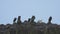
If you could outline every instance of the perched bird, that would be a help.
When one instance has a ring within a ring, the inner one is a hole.
[[[52,19],[52,18],[50,15],[49,20],[50,23]]]
[[[13,22],[15,22],[17,19],[18,18],[14,18]]]
[[[48,25],[51,24],[52,17],[50,16],[48,20]]]

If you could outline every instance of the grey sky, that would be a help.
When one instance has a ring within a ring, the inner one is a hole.
[[[34,21],[39,21],[37,20],[41,19],[45,22],[47,22],[49,16],[52,16],[53,18],[52,22],[55,23],[60,24],[59,22],[60,20],[60,0],[0,0],[0,24],[3,24],[12,23],[14,17],[16,17],[20,15],[21,17],[22,22],[23,21],[29,19],[27,18],[31,18],[32,15],[35,15],[36,16],[36,20]]]

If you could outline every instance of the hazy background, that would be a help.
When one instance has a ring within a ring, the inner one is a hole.
[[[58,24],[60,24],[59,20],[60,22],[60,0],[0,0],[0,24],[6,24],[11,23],[12,25],[13,19],[14,17],[18,17],[20,14],[21,18],[22,22],[23,21],[28,19],[29,18],[33,15],[37,16],[36,17],[35,21],[42,20],[44,20],[42,21],[47,23],[47,21],[49,17],[50,16],[54,17],[53,18],[52,22]]]

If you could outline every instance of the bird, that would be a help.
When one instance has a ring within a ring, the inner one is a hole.
[[[18,18],[14,18],[13,22],[15,22],[17,19]]]
[[[50,23],[52,19],[52,18],[50,15],[49,20]]]

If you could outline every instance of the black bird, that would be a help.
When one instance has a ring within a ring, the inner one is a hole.
[[[50,23],[52,19],[52,18],[50,15],[49,20]]]
[[[17,18],[14,18],[13,22],[15,22]]]

